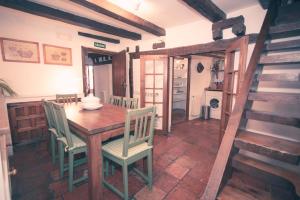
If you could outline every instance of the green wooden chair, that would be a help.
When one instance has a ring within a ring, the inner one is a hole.
[[[52,103],[52,108],[54,112],[54,117],[56,125],[56,129],[58,133],[62,135],[62,137],[57,138],[59,141],[59,151],[60,174],[62,178],[65,170],[66,172],[68,169],[68,190],[71,192],[73,189],[73,185],[87,179],[87,175],[83,175],[83,176],[75,180],[74,181],[73,174],[73,168],[84,163],[86,163],[87,159],[86,157],[78,160],[74,161],[74,157],[75,155],[81,153],[85,153],[87,156],[87,146],[85,142],[77,136],[75,134],[71,133],[69,128],[68,123],[63,105],[58,104],[56,103]],[[64,150],[69,153],[68,154],[68,163],[66,166],[64,163]]]
[[[42,104],[45,112],[48,126],[48,130],[50,133],[51,134],[50,139],[50,148],[52,160],[52,163],[55,164],[57,158],[56,151],[57,142],[57,138],[60,137],[57,132],[55,128],[55,123],[53,110],[51,108],[51,102],[44,100],[42,100]]]
[[[56,94],[56,102],[59,103],[71,103],[73,102],[78,103],[78,98],[77,94]]]
[[[109,100],[109,104],[112,104],[118,106],[122,106],[122,97],[118,96],[110,96]]]
[[[146,176],[138,169],[134,168],[134,171],[144,179],[148,184],[149,189],[152,189],[152,156],[153,142],[154,124],[155,116],[156,112],[155,107],[149,107],[133,110],[128,110],[126,116],[124,137],[120,139],[115,140],[106,144],[102,146],[103,159],[107,159],[113,161],[113,162],[122,166],[124,193],[120,191],[112,185],[107,182],[103,175],[103,184],[111,190],[126,200],[128,199],[128,166],[133,163],[144,158],[147,158],[147,170],[148,172]],[[134,123],[134,133],[132,136],[130,133],[131,127]]]
[[[122,107],[124,107],[128,109],[137,109],[138,107],[138,98],[131,98],[123,97],[122,102]]]

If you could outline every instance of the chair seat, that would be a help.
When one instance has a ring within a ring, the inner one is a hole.
[[[134,147],[128,149],[128,153],[127,157],[125,157],[122,155],[123,151],[123,138],[121,138],[108,143],[102,146],[102,150],[120,159],[126,159],[142,152],[153,148],[153,146],[148,146],[148,142],[144,142]]]
[[[71,138],[72,138],[73,145],[72,149],[85,147],[87,146],[85,142],[74,134],[71,134]],[[66,138],[67,137],[62,137],[60,138],[57,139],[61,141],[66,145],[64,146],[71,148],[68,145]]]

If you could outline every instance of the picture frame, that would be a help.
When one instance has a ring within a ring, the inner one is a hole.
[[[2,56],[3,61],[8,62],[15,62],[36,63],[40,63],[39,47],[39,43],[30,41],[21,40],[9,38],[5,38],[1,37],[0,40]]]
[[[72,50],[71,48],[56,46],[55,45],[43,44],[44,62],[46,64],[59,65],[72,66]]]

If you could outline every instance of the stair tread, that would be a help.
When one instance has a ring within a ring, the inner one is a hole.
[[[220,200],[238,200],[236,199],[243,200],[265,200],[270,199],[270,193],[261,189],[262,188],[252,186],[242,181],[238,181],[238,182],[231,179],[230,179],[220,194],[217,199]]]
[[[273,55],[262,55],[260,58],[259,63],[262,64],[275,64],[292,63],[296,63],[300,62],[300,53],[288,53],[290,54]]]
[[[241,130],[235,140],[235,145],[241,148],[249,150],[253,152],[258,153],[269,156],[276,159],[286,161],[293,164],[298,164],[300,156],[300,143],[282,139],[266,135],[258,134],[253,132]]]
[[[296,82],[300,82],[300,74],[298,73],[292,73],[294,74],[288,73],[281,73],[277,74],[261,74],[259,77],[259,81],[282,81],[291,82],[295,81]]]
[[[273,92],[250,92],[248,96],[248,100],[260,101],[271,102],[276,102],[290,104],[300,104],[300,93],[291,93]]]
[[[268,51],[285,50],[289,49],[300,48],[300,39],[296,39],[298,40],[293,40],[278,42],[274,43],[266,44],[265,50]]]
[[[300,193],[300,175],[292,171],[287,170],[283,168],[269,164],[253,158],[239,154],[238,154],[233,157],[233,167],[239,168],[237,164],[237,163],[241,163],[257,170],[262,171],[273,176],[281,178],[285,180],[286,180],[294,185],[296,193],[299,195]]]
[[[300,128],[300,119],[299,117],[287,116],[280,115],[271,113],[270,112],[262,111],[250,110],[246,110],[246,118],[260,121],[264,121],[274,123],[286,125],[290,126],[294,126]]]
[[[280,25],[271,26],[269,30],[269,34],[270,34],[272,38],[287,38],[285,37],[300,35],[300,22],[296,21],[298,22],[287,23],[279,24]]]

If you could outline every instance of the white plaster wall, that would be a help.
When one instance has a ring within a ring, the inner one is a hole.
[[[40,50],[40,64],[13,62],[4,62],[0,58],[0,78],[5,79],[18,94],[22,97],[51,96],[57,93],[75,93],[82,94],[82,71],[81,46],[89,47],[93,47],[95,40],[84,37],[78,36],[77,32],[82,31],[97,34],[95,32],[75,26],[52,20],[32,15],[6,8],[0,6],[0,25],[1,29],[0,33],[0,37],[4,37],[23,40],[38,42]],[[72,66],[65,66],[44,64],[43,55],[42,44],[48,44],[72,48]],[[107,50],[119,52],[123,45],[113,44],[102,42],[106,44]]]
[[[151,36],[148,34],[142,34],[143,41],[129,41],[125,45],[130,47],[130,51],[132,52],[135,50],[135,46],[138,45],[140,46],[140,51],[152,50],[152,44],[161,40],[164,40],[166,44],[166,48],[170,48],[191,45],[205,43],[213,41],[211,28],[212,24],[209,20],[200,20],[195,22],[189,23],[179,26],[172,27],[166,29],[166,36],[160,37]],[[258,33],[261,27],[266,11],[262,9],[260,5],[258,4],[253,6],[246,8],[233,12],[227,14],[227,18],[243,15],[245,19],[246,30],[246,34],[254,33]],[[232,38],[235,37],[230,28],[223,31],[224,39]]]
[[[204,89],[208,87],[210,83],[211,78],[210,69],[211,66],[213,61],[213,58],[209,57],[199,56],[192,56],[191,65],[190,89],[190,101],[189,120],[195,119],[200,117],[200,112],[201,106],[205,104],[205,91]],[[204,69],[202,73],[198,73],[196,67],[199,62],[203,63]]]

